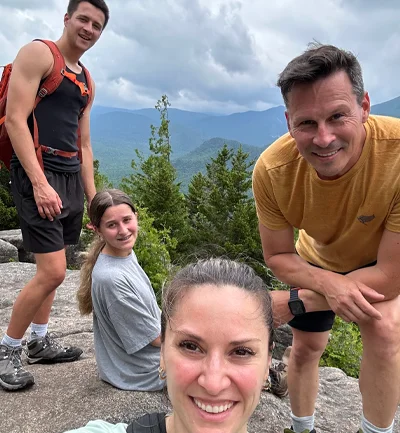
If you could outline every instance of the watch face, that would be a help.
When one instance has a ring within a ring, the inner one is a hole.
[[[291,312],[294,316],[300,315],[305,313],[304,305],[303,304],[301,300],[294,300],[289,303],[290,308]]]

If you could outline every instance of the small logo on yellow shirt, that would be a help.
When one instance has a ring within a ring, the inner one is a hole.
[[[367,225],[367,223],[373,221],[371,220],[375,219],[375,215],[371,215],[367,216],[368,215],[362,215],[357,218],[362,224]]]

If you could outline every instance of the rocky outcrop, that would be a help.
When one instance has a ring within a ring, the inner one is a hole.
[[[127,421],[144,413],[168,408],[168,399],[165,393],[126,392],[118,390],[100,381],[97,377],[93,346],[92,318],[79,316],[75,299],[75,295],[79,280],[79,271],[67,271],[66,279],[59,289],[54,303],[50,325],[52,331],[58,332],[66,343],[78,345],[84,349],[84,354],[79,361],[69,364],[45,365],[35,365],[27,367],[35,375],[36,383],[30,390],[8,393],[0,389],[0,404],[2,417],[0,430],[9,433],[59,433],[69,429],[85,425],[89,420],[99,418],[112,422]],[[316,410],[316,428],[319,433],[346,432],[355,432],[358,428],[361,404],[357,380],[347,377],[341,370],[330,368],[320,368],[321,380]],[[5,331],[11,312],[14,299],[25,283],[34,275],[35,265],[26,263],[0,263],[0,333]],[[289,401],[287,397],[281,400],[265,391],[249,425],[249,433],[272,433],[283,432],[283,428],[289,426]],[[400,424],[400,412],[396,417],[397,429]]]
[[[25,250],[23,243],[21,231],[19,228],[14,230],[10,230],[0,231],[0,263],[7,263],[11,261],[16,261],[30,263],[35,263],[35,259],[33,254]],[[85,256],[84,246],[79,243],[78,245],[71,245],[66,248],[67,267],[77,269],[81,266]]]

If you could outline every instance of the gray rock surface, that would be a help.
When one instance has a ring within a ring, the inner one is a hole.
[[[13,261],[17,261],[19,260],[18,255],[18,249],[13,245],[7,242],[0,239],[0,263],[7,263]]]
[[[64,342],[80,346],[84,349],[84,354],[79,361],[70,364],[38,365],[29,366],[30,371],[35,375],[36,383],[31,389],[11,393],[0,390],[1,423],[0,431],[10,433],[59,433],[69,429],[85,425],[89,420],[99,418],[112,422],[127,421],[146,412],[166,409],[168,400],[164,393],[153,393],[120,391],[100,381],[97,376],[94,355],[91,317],[80,317],[74,297],[79,280],[79,271],[67,271],[66,280],[59,289],[55,300],[50,324],[51,330],[61,334]],[[320,368],[321,381],[316,411],[316,427],[318,432],[355,432],[358,428],[361,404],[357,380],[347,377],[341,370],[330,368]],[[0,332],[5,332],[11,312],[13,301],[25,283],[34,275],[35,265],[26,263],[0,263]],[[281,400],[268,393],[264,393],[249,426],[249,433],[272,433],[283,432],[283,428],[289,426],[289,399],[285,398]],[[400,427],[400,412],[396,418],[396,428]]]
[[[0,263],[6,263],[12,260],[28,263],[35,263],[34,254],[25,250],[23,243],[22,234],[20,229],[15,229],[13,230],[8,230],[0,231]],[[79,269],[83,262],[86,253],[82,251],[84,247],[80,241],[77,245],[71,245],[67,246],[66,251],[67,267],[74,269]]]

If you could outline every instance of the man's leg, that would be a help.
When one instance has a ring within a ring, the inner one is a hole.
[[[361,366],[359,384],[363,402],[363,411],[365,419],[375,426],[381,428],[387,428],[393,421],[400,399],[400,297],[395,298],[397,299],[373,304],[382,314],[382,320],[372,320],[360,324],[360,329],[363,342],[363,356]]]
[[[288,385],[290,401],[292,413],[296,418],[310,417],[314,415],[316,397],[317,397],[319,381],[319,373],[318,368],[320,359],[328,341],[329,331],[321,332],[307,332],[292,328],[293,334],[293,341],[288,370]]]
[[[39,325],[47,325],[49,321],[52,305],[56,294],[56,290],[55,290],[50,293],[42,304],[40,308],[35,315],[33,319],[32,323]],[[66,251],[66,247],[65,246],[64,251],[65,252]]]
[[[44,303],[48,311],[51,307],[50,301],[54,299],[55,290],[63,280],[65,276],[66,263],[64,249],[56,252],[35,255],[37,266],[36,275],[22,290],[15,301],[7,333],[3,338],[0,348],[0,385],[7,390],[18,390],[33,385],[34,381],[32,374],[27,371],[22,367],[21,358],[22,349],[21,342],[23,335],[31,322]]]
[[[48,317],[50,312],[52,302],[54,298],[56,288],[62,283],[65,277],[66,265],[65,251],[63,249],[56,252],[40,254],[35,254],[37,269],[35,276],[27,284],[22,290],[15,301],[9,325],[7,331],[7,335],[12,338],[17,339],[21,339],[31,322],[37,319]]]

